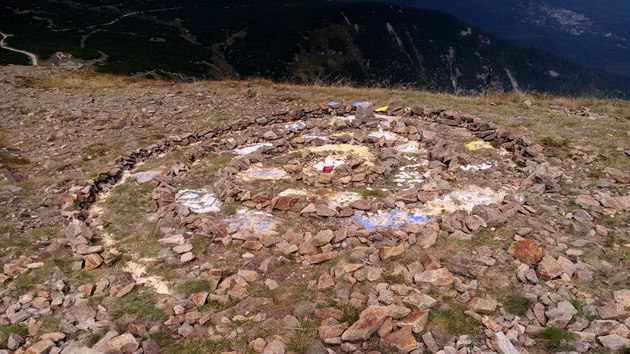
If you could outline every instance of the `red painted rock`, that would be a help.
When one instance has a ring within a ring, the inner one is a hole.
[[[543,258],[543,251],[541,247],[535,241],[531,240],[520,240],[512,243],[508,250],[508,253],[520,261],[529,264],[537,264],[541,262]]]

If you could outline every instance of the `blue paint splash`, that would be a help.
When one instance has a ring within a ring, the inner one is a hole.
[[[372,231],[378,228],[398,228],[407,224],[421,224],[426,223],[430,220],[424,216],[411,214],[408,212],[397,209],[393,209],[393,210],[372,216],[358,215],[354,216],[354,220],[361,224],[366,229]]]
[[[272,225],[271,220],[272,220],[272,216],[268,214],[257,212],[252,212],[240,211],[237,215],[229,219],[233,221],[232,226],[239,230],[244,229],[249,230],[257,234],[263,234],[267,232],[271,229]]]

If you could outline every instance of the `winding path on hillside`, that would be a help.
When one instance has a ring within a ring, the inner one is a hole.
[[[182,9],[182,7],[173,7],[169,8],[165,8],[155,9],[151,10],[137,11],[126,13],[115,19],[111,21],[105,23],[87,26],[85,27],[76,27],[60,29],[50,29],[54,32],[63,32],[75,30],[83,30],[92,29],[110,26],[127,17],[135,15],[148,13],[168,11]]]
[[[5,42],[6,39],[13,36],[14,35],[4,33],[0,31],[0,35],[3,37],[0,41],[0,47],[4,49],[23,54],[29,57],[33,66],[37,66],[38,64],[37,56],[34,53],[14,48],[8,46]]]

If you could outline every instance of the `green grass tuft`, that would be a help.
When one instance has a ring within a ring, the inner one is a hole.
[[[125,315],[132,315],[140,318],[144,318],[146,317],[155,322],[162,321],[166,316],[161,310],[155,307],[155,303],[154,294],[150,291],[146,289],[140,289],[129,294],[121,298],[116,298],[110,307],[109,311],[111,318],[115,321]]]
[[[376,188],[377,189],[367,189],[362,192],[361,195],[363,199],[368,199],[371,197],[379,198],[384,196],[385,194],[385,192],[380,189]]]
[[[0,326],[0,348],[6,348],[6,343],[8,339],[11,334],[16,334],[21,336],[25,338],[28,337],[28,331],[26,327],[21,324],[10,324],[8,325]]]
[[[464,306],[457,304],[450,304],[432,311],[431,311],[427,327],[436,337],[437,341],[444,343],[451,339],[455,336],[465,334],[473,335],[480,327],[478,322],[465,314],[466,309]]]
[[[205,291],[209,291],[211,285],[209,281],[201,279],[195,279],[193,280],[188,280],[184,282],[178,286],[178,290],[183,293],[187,297],[193,294]]]
[[[570,351],[575,349],[566,343],[566,342],[572,339],[573,335],[567,330],[562,328],[548,327],[532,336],[543,348],[549,352],[566,351]]]
[[[313,339],[317,338],[317,323],[313,320],[302,320],[301,323],[301,327],[296,329],[293,335],[291,336],[286,344],[286,350],[289,352],[301,353],[305,353],[310,343]]]
[[[521,294],[516,292],[510,292],[507,296],[503,303],[505,308],[508,313],[519,316],[523,316],[532,305],[532,302],[527,298]]]
[[[223,212],[227,215],[230,216],[235,215],[238,209],[238,203],[234,202],[230,203],[226,203],[223,208]]]
[[[215,341],[205,338],[196,338],[187,340],[171,348],[167,353],[176,354],[187,353],[191,353],[218,354],[227,351],[229,348],[229,343],[226,341]]]
[[[351,325],[352,324],[358,320],[362,309],[356,307],[348,304],[341,306],[342,316],[340,320],[341,323],[346,322],[347,322]]]
[[[165,346],[171,341],[171,337],[169,333],[165,331],[160,330],[149,334],[149,338],[151,339],[161,347]]]

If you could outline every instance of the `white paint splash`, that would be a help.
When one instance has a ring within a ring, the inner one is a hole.
[[[276,230],[277,226],[277,222],[273,215],[263,212],[246,209],[239,209],[236,214],[225,220],[229,222],[230,232],[239,231],[247,231],[257,235],[261,235],[274,236],[278,234]]]
[[[489,169],[493,167],[493,165],[489,163],[482,163],[480,164],[475,164],[461,165],[459,168],[464,171],[476,171],[485,170]]]
[[[483,188],[473,185],[463,189],[455,190],[448,194],[436,199],[427,202],[424,207],[415,210],[424,215],[438,215],[444,213],[451,213],[457,210],[463,210],[471,212],[474,207],[478,205],[500,204],[507,194],[505,190],[494,191],[487,187]]]
[[[394,176],[393,180],[399,187],[412,186],[422,183],[424,180],[423,176],[423,172],[418,169],[422,167],[428,166],[428,161],[424,161],[421,163],[408,165],[400,167],[398,173]]]
[[[332,151],[339,152],[348,153],[360,156],[370,156],[369,148],[364,146],[355,145],[347,144],[328,144],[326,145],[318,146],[310,148],[310,151],[315,152],[328,152]]]
[[[380,131],[373,132],[368,135],[371,137],[379,138],[383,137],[385,140],[392,141],[403,140],[402,136],[392,132],[380,130]]]
[[[161,172],[159,171],[154,170],[150,170],[148,171],[144,171],[135,173],[131,175],[134,178],[140,183],[145,183],[150,181],[161,174]]]
[[[277,180],[289,178],[288,174],[285,170],[277,168],[271,168],[262,167],[262,165],[258,165],[251,167],[247,170],[239,172],[238,175],[239,178],[244,181],[263,180]]]
[[[234,149],[233,152],[239,155],[246,155],[255,152],[264,147],[269,147],[274,146],[270,143],[259,143],[257,144],[253,144],[241,147],[241,148]]]
[[[171,293],[168,284],[162,277],[156,276],[151,276],[145,277],[146,271],[146,265],[141,264],[131,261],[123,266],[123,271],[128,272],[132,277],[137,284],[142,284],[146,286],[152,287],[156,293],[170,295]],[[144,262],[153,261],[152,259],[140,259]]]
[[[204,189],[199,189],[197,190],[180,190],[176,195],[176,201],[181,204],[189,208],[192,212],[200,214],[213,212],[217,212],[221,210],[221,202],[217,199],[215,195]]]

